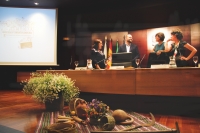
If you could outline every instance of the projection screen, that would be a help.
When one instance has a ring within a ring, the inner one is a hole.
[[[44,66],[48,65],[51,66],[57,65],[57,9],[50,9],[30,8],[26,8],[4,7],[0,7],[0,61],[0,65],[40,65]]]

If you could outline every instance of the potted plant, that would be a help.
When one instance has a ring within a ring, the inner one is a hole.
[[[71,78],[68,78],[65,74],[61,73],[57,73],[53,71],[48,71],[48,70],[45,72],[32,72],[29,80],[26,80],[22,81],[23,87],[23,93],[26,95],[32,95],[32,98],[38,102],[43,103],[45,103],[46,109],[55,110],[62,110],[64,106],[64,101],[68,103],[72,98],[74,98],[78,97],[80,93],[79,88],[74,85],[75,81],[71,80]],[[47,105],[55,103],[55,105],[49,107],[49,106]],[[57,107],[55,106],[60,105]]]

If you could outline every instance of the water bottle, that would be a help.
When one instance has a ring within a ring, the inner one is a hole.
[[[87,69],[89,69],[93,70],[92,61],[91,59],[87,59]]]
[[[169,64],[169,68],[176,68],[177,67],[176,64],[175,56],[171,56],[169,57],[170,59]]]

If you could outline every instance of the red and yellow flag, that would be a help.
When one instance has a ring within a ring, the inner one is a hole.
[[[112,39],[110,39],[108,53],[108,58],[107,65],[107,69],[111,69],[110,68],[112,64]]]

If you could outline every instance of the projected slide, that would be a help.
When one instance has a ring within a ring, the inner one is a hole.
[[[56,9],[44,9],[22,8],[14,8],[0,7],[0,13],[1,11],[0,20],[0,65],[57,65],[56,49],[57,43],[57,30]]]

